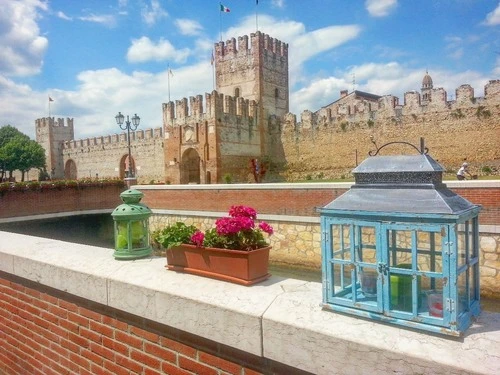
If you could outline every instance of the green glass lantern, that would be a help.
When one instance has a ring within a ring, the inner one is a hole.
[[[152,212],[148,207],[140,202],[144,193],[134,189],[129,189],[120,194],[123,203],[114,210],[112,214],[114,225],[115,251],[113,255],[116,259],[127,260],[136,259],[148,256],[152,253],[152,249],[150,245],[148,218],[151,216]]]

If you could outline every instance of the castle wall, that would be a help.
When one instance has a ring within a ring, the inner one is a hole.
[[[230,174],[235,181],[246,181],[248,176],[248,166],[251,159],[260,157],[260,141],[259,130],[256,125],[257,107],[255,102],[241,97],[228,96],[215,91],[205,94],[205,107],[200,96],[196,98],[190,98],[189,103],[186,98],[177,101],[163,104],[164,131],[166,140],[165,157],[165,168],[166,180],[172,183],[188,183],[193,182],[208,183],[221,182],[224,175]],[[192,180],[199,177],[200,181]],[[193,172],[198,168],[199,173]]]
[[[122,178],[123,168],[120,170],[120,163],[123,163],[128,154],[127,133],[118,134],[84,139],[67,141],[62,144],[62,155],[63,165],[72,160],[77,166],[77,178],[91,177],[110,178]],[[136,166],[136,173],[139,183],[148,183],[152,181],[164,181],[163,169],[164,165],[163,132],[161,128],[131,132],[131,154]]]
[[[308,176],[315,178],[320,175],[329,178],[347,177],[354,167],[368,156],[368,151],[376,149],[370,138],[372,136],[378,146],[395,141],[405,141],[418,146],[420,137],[424,137],[426,145],[432,154],[449,172],[454,174],[465,158],[471,164],[475,173],[479,173],[481,165],[498,165],[500,158],[500,97],[499,93],[500,81],[491,81],[484,90],[488,95],[483,98],[472,98],[473,91],[470,86],[464,85],[457,89],[457,102],[447,102],[441,99],[446,97],[443,89],[432,89],[432,97],[428,105],[419,105],[421,95],[416,92],[405,93],[405,105],[400,108],[389,108],[396,102],[389,96],[380,98],[379,104],[388,109],[378,110],[370,123],[362,113],[346,117],[348,124],[333,115],[330,121],[325,121],[328,117],[318,118],[309,111],[303,111],[300,123],[292,116],[282,117],[283,131],[279,135],[283,150],[283,160],[277,160],[278,164],[287,164],[287,170],[280,173],[286,179],[304,179]],[[392,147],[383,151],[389,153],[415,153],[413,149],[406,147]]]
[[[74,137],[74,132],[73,119],[67,118],[66,119],[61,118],[48,117],[35,120],[36,134],[36,141],[43,147],[45,151],[47,169],[52,178],[62,178],[64,175],[64,165],[60,157],[62,149],[61,144],[65,141],[72,140]]]

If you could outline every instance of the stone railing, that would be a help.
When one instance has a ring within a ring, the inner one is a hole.
[[[433,335],[321,310],[321,284],[274,277],[253,286],[247,287],[166,270],[164,258],[155,257],[132,261],[115,261],[112,255],[113,250],[1,232],[0,253],[0,372],[16,374],[35,373],[186,373],[221,374],[225,373],[334,374],[390,373],[407,374],[500,374],[500,314],[483,312],[460,340]]]

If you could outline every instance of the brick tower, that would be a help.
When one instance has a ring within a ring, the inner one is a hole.
[[[44,148],[46,157],[47,170],[51,177],[54,178],[60,179],[64,178],[64,163],[62,153],[62,149],[63,143],[74,139],[74,134],[73,119],[67,118],[65,123],[64,118],[58,118],[56,122],[53,116],[35,120],[36,132],[36,141]]]
[[[279,118],[289,112],[288,46],[287,44],[260,32],[250,34],[250,45],[248,36],[239,36],[237,45],[235,37],[225,42],[220,42],[215,45],[216,90],[220,93],[256,101],[258,108],[258,125],[261,135],[261,155],[267,154],[266,145],[267,123],[270,116],[275,115]]]

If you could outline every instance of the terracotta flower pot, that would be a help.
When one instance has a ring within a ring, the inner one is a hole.
[[[268,278],[271,276],[268,272],[268,268],[269,252],[272,246],[249,251],[232,250],[215,248],[202,248],[191,245],[183,245],[166,250],[167,262],[166,268],[170,270],[198,275],[235,283],[243,285],[252,285]]]

